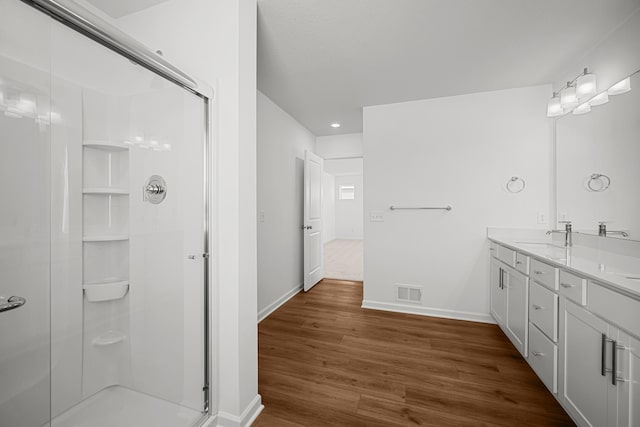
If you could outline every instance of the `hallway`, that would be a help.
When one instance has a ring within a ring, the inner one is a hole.
[[[489,425],[512,426],[570,426],[574,425],[528,365],[496,325],[485,324],[361,309],[362,283],[325,279],[309,292],[298,294],[259,325],[259,391],[266,407],[254,426],[386,426],[393,425],[472,426]]]

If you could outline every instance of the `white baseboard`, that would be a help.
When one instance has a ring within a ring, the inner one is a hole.
[[[379,310],[403,313],[445,318],[494,324],[496,323],[489,313],[479,313],[449,310],[427,307],[409,305],[374,301],[367,300],[363,300],[362,308]]]
[[[303,289],[303,284],[301,284],[287,292],[275,301],[263,309],[258,312],[258,324],[281,306],[298,293]]]
[[[243,413],[239,416],[236,416],[222,411],[217,414],[215,427],[250,427],[252,424],[265,407],[261,402],[261,396],[258,394],[247,407]],[[211,424],[212,427],[215,425]]]

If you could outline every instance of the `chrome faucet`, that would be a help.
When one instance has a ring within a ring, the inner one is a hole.
[[[564,223],[565,225],[565,229],[563,230],[551,230],[547,231],[547,235],[549,235],[553,233],[565,233],[565,247],[571,247],[573,246],[572,237],[572,226],[571,221],[559,221],[559,223]]]
[[[628,233],[624,231],[608,231],[606,227],[607,222],[603,221],[600,221],[599,224],[598,231],[598,235],[602,237],[606,237],[608,235],[614,235],[612,234],[620,235],[623,237],[629,237]]]

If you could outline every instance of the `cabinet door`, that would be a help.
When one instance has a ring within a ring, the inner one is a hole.
[[[490,283],[490,304],[491,314],[499,325],[503,326],[505,325],[506,311],[506,293],[503,287],[504,280],[504,271],[496,260],[492,258],[491,262]]]
[[[578,420],[580,425],[603,427],[610,426],[608,406],[608,390],[611,385],[611,372],[603,372],[603,363],[605,368],[611,369],[611,343],[605,340],[603,345],[603,336],[610,337],[611,332],[609,324],[564,298],[560,302],[561,318],[560,343],[561,369],[560,398],[571,414]],[[605,352],[603,361],[603,347]]]
[[[516,347],[524,357],[528,357],[527,350],[528,318],[528,278],[520,273],[510,270],[507,274],[506,284],[507,294],[507,301],[506,328],[511,339]]]
[[[620,427],[631,427],[640,426],[640,340],[634,338],[622,332],[618,334],[617,367],[617,374],[618,380],[615,388],[617,407],[617,421],[616,425]]]

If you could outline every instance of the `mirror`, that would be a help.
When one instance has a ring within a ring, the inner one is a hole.
[[[640,71],[629,77],[631,90],[614,95],[609,95],[609,102],[592,107],[590,112],[578,115],[568,114],[556,121],[557,198],[558,220],[571,220],[575,231],[599,235],[599,222],[606,221],[607,237],[613,237],[640,240],[640,119]]]

